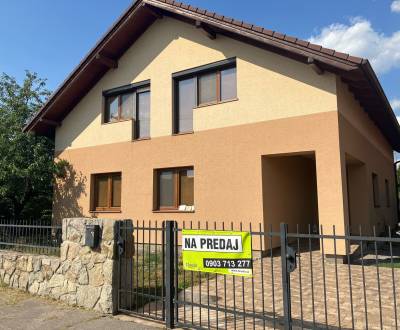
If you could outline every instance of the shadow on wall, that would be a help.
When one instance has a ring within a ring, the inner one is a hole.
[[[53,221],[57,224],[61,224],[63,218],[83,217],[83,210],[81,206],[79,206],[78,201],[82,195],[87,196],[86,190],[87,178],[81,172],[77,173],[74,169],[72,165],[65,161],[61,174],[56,178],[54,187],[53,210]]]

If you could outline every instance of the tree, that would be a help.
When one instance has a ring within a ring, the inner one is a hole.
[[[54,163],[54,144],[50,139],[30,133],[23,133],[23,128],[32,117],[42,106],[50,94],[46,87],[46,80],[39,78],[37,74],[27,71],[23,82],[20,86],[15,78],[3,73],[0,77],[0,217],[17,220],[30,218],[41,219],[51,217],[53,186],[54,176],[60,174],[64,163]]]

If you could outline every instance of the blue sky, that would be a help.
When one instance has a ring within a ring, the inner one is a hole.
[[[332,48],[369,58],[376,70],[386,93],[395,108],[396,114],[400,117],[400,0],[346,0],[332,1],[310,0],[305,1],[291,0],[270,1],[262,0],[231,1],[225,0],[186,0],[190,4],[215,11],[225,15],[243,20],[304,39],[311,39]],[[40,76],[48,79],[48,87],[53,91],[73,69],[96,42],[119,16],[132,2],[132,0],[1,0],[0,5],[0,70],[21,80],[25,70],[36,71]]]

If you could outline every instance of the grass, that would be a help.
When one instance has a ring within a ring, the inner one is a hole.
[[[393,268],[400,268],[400,262],[393,262],[393,264],[390,262],[384,262],[382,263],[378,263],[379,267],[383,267],[392,268],[392,264],[393,266]]]
[[[151,253],[149,249],[145,249],[143,254],[137,255],[133,259],[132,265],[127,265],[126,271],[123,264],[121,268],[121,277],[129,278],[133,279],[131,283],[127,284],[127,289],[136,292],[136,294],[122,293],[122,301],[123,299],[129,310],[138,309],[155,300],[153,297],[149,297],[146,295],[151,295],[156,296],[160,300],[163,295],[162,288],[163,275],[162,264],[162,256],[161,252],[155,253]],[[182,257],[179,255],[178,264],[178,280],[177,287],[179,292],[193,286],[200,284],[200,281],[213,278],[215,275],[206,273],[186,271],[183,270]],[[129,272],[132,268],[132,274]]]
[[[2,305],[1,304],[8,305],[15,305],[22,301],[30,297],[27,293],[22,291],[10,288],[9,286],[2,281],[0,281],[0,307]]]

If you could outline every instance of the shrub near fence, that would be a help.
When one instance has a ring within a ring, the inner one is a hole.
[[[60,251],[60,247],[62,240],[62,233],[61,226],[52,226],[50,221],[43,221],[31,219],[32,220],[12,220],[0,219],[0,249],[5,250],[11,250],[28,253],[52,255],[59,255]]]

